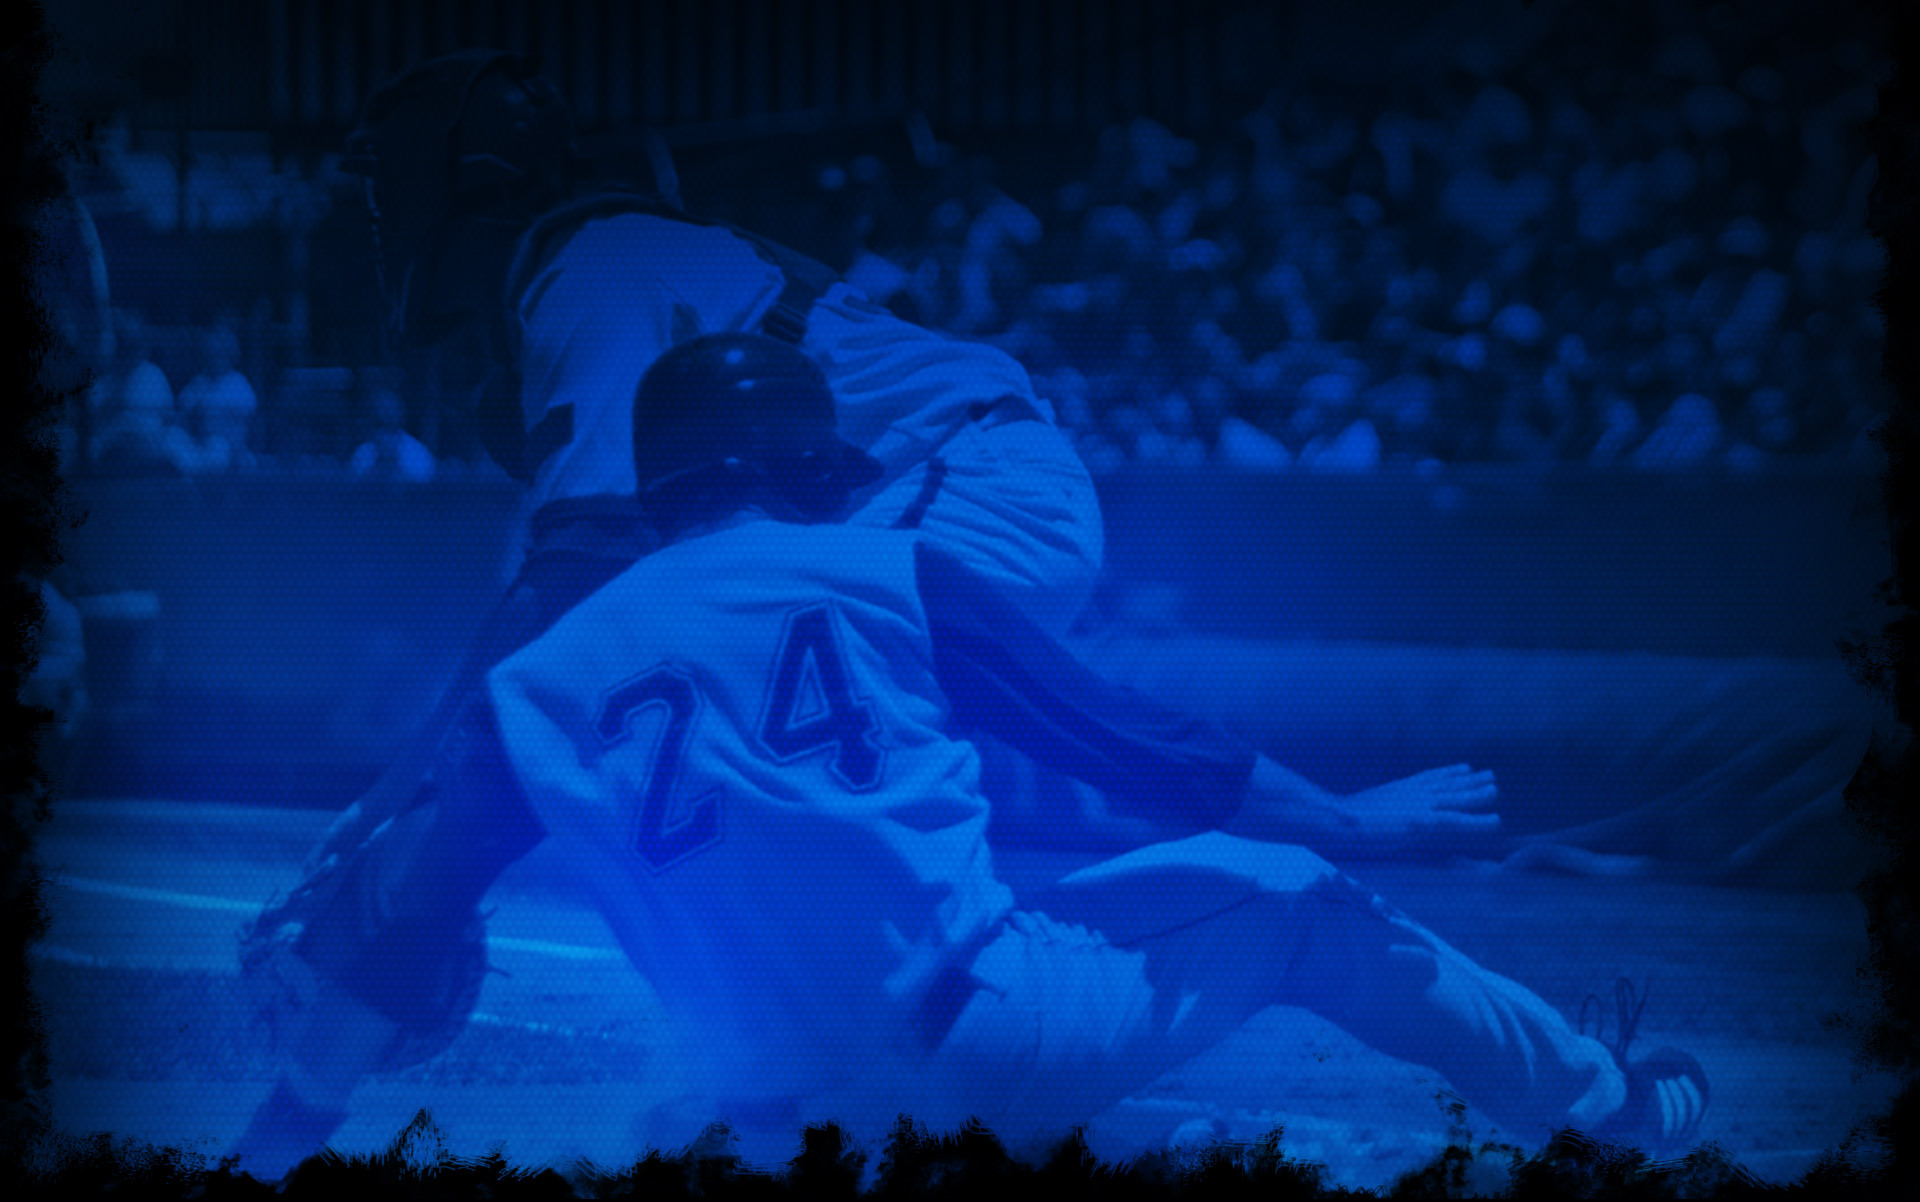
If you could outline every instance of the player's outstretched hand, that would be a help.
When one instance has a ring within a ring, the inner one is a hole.
[[[1453,837],[1489,834],[1499,829],[1500,817],[1487,809],[1497,801],[1498,791],[1492,770],[1476,771],[1464,763],[1427,771],[1363,791],[1343,799],[1358,825],[1357,835],[1388,845],[1424,844]]]
[[[1463,853],[1499,832],[1500,816],[1487,810],[1499,796],[1492,772],[1456,765],[1427,771],[1348,796],[1335,795],[1262,756],[1257,761],[1239,815],[1225,828],[1229,834],[1268,841],[1298,843],[1330,857],[1369,856],[1412,852],[1427,855],[1443,852]]]

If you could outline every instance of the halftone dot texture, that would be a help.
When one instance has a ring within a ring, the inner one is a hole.
[[[1847,18],[1786,5],[1664,14],[1656,29],[1592,6],[1540,6],[1495,27],[1449,8],[1383,39],[1329,10],[1285,26],[1248,11],[1196,41],[1071,6],[977,27],[967,4],[894,30],[906,54],[880,62],[881,37],[728,43],[691,15],[672,70],[622,73],[621,46],[668,49],[626,16],[525,22],[582,129],[620,141],[636,125],[875,101],[908,135],[717,125],[650,143],[640,170],[701,206],[847,269],[868,295],[836,290],[813,308],[806,345],[836,389],[842,432],[884,463],[862,525],[907,524],[981,574],[1101,673],[1227,728],[1321,785],[1346,793],[1457,761],[1496,772],[1504,836],[1484,845],[1337,865],[1566,1022],[1625,974],[1650,997],[1632,1059],[1671,1046],[1698,1057],[1712,1083],[1704,1132],[1759,1168],[1794,1173],[1876,1100],[1821,1015],[1845,1008],[1861,931],[1849,888],[1864,862],[1838,795],[1881,716],[1832,646],[1883,621],[1872,587],[1888,573],[1875,495],[1881,251],[1862,225],[1875,176],[1864,139],[1885,40]],[[58,434],[89,521],[69,534],[66,594],[82,617],[85,664],[37,681],[67,713],[64,778],[95,803],[49,839],[72,873],[40,979],[55,1019],[55,1075],[82,1126],[178,1125],[183,1137],[234,1128],[267,1079],[231,974],[235,911],[293,886],[330,813],[432,739],[437,703],[651,548],[584,515],[520,572],[529,510],[630,485],[629,401],[643,366],[689,333],[753,327],[781,285],[769,262],[722,229],[627,217],[584,228],[520,304],[530,346],[504,407],[529,426],[572,404],[575,436],[526,491],[482,464],[475,403],[492,357],[473,339],[387,365],[359,200],[300,148],[337,142],[373,78],[484,29],[461,20],[374,31],[352,5],[304,32],[202,61],[177,105],[159,78],[74,179],[94,232],[69,215],[72,262],[48,301],[102,378]],[[803,890],[793,861],[831,863],[840,846],[813,826],[751,828],[696,789],[540,849],[500,883],[489,979],[473,1026],[439,1058],[370,1086],[347,1138],[385,1142],[423,1089],[459,1139],[625,1151],[651,1114],[691,1116],[704,1063],[853,1055],[898,1015],[797,985],[813,953],[932,972],[942,938],[1001,932],[988,881],[1005,883],[1030,929],[979,965],[1009,984],[960,999],[948,1028],[1003,1050],[960,1056],[950,1080],[1010,1114],[1077,1114],[992,1058],[1026,1046],[1073,1097],[1109,1097],[1090,1064],[1135,1032],[1220,1030],[1211,1046],[1093,1117],[1119,1148],[1198,1128],[1257,1135],[1285,1120],[1289,1146],[1369,1185],[1446,1134],[1434,1093],[1473,1075],[1410,1067],[1452,1035],[1407,1009],[1394,1059],[1353,1039],[1369,1015],[1254,1005],[1244,1025],[1210,1007],[1274,954],[1270,941],[1230,939],[1207,989],[1161,988],[1120,924],[1029,900],[1061,876],[1140,841],[1105,798],[1026,763],[988,759],[979,797],[919,787],[889,815],[894,852],[935,831],[986,828],[971,909],[900,888],[879,854]],[[678,915],[739,987],[684,1023],[625,957],[671,922],[615,930],[593,895],[638,838],[671,875],[758,838],[759,870]],[[804,644],[776,750],[829,779],[872,696],[821,676],[826,643]],[[1524,1108],[1499,1075],[1524,1043],[1495,993],[1467,1029],[1504,1032],[1465,1122]],[[594,695],[528,767],[553,790],[596,756]],[[1460,966],[1423,945],[1374,965],[1382,991]],[[646,760],[677,711],[660,691],[629,698]],[[674,1046],[668,1034],[703,1023],[744,1033],[738,1046]],[[702,712],[752,736],[768,721],[755,701]],[[1329,963],[1292,981],[1303,998],[1359,970]],[[674,619],[672,592],[631,606],[632,627]],[[921,914],[889,934],[850,917],[876,908]],[[1666,1080],[1645,1095],[1677,1115],[1693,1087]],[[769,1130],[797,1112],[729,1101]],[[739,675],[778,676],[777,637]],[[946,851],[913,861],[915,883],[954,865]],[[1163,916],[1147,890],[1107,898]],[[888,744],[879,786],[912,755]],[[410,798],[419,764],[384,786]],[[864,1097],[925,1083],[904,1073]]]

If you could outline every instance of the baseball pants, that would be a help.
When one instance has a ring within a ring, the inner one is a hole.
[[[792,1139],[792,1119],[833,1120],[871,1139],[904,1112],[937,1133],[979,1119],[1016,1155],[1039,1156],[1075,1127],[1226,1038],[1260,1010],[1279,1004],[1307,1009],[1385,1054],[1435,1070],[1511,1139],[1541,1141],[1561,1127],[1595,1125],[1625,1100],[1625,1080],[1608,1050],[1523,986],[1489,972],[1304,848],[1252,842],[1215,832],[1140,849],[1068,876],[1008,917],[972,962],[950,1023],[918,1061],[879,1056],[866,1077],[792,1109],[760,1105],[758,1111],[778,1115],[767,1135]],[[720,1105],[736,1121],[757,1107]]]

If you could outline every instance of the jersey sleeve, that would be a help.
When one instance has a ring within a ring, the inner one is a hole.
[[[990,735],[1042,764],[1104,790],[1115,813],[1209,827],[1221,825],[1239,809],[1257,756],[1251,748],[1206,720],[1177,711],[1096,675],[956,558],[921,543],[916,549],[916,576],[933,643],[935,672],[958,728]]]

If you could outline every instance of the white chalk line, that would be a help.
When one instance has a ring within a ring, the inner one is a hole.
[[[251,917],[259,912],[260,905],[224,898],[135,886],[80,877],[62,875],[49,878],[57,885],[95,894]],[[626,959],[619,950],[504,937],[489,937],[489,946],[579,961]],[[562,1025],[516,1020],[478,1011],[470,1019],[477,1024],[573,1038],[610,1040],[614,1037],[600,1033],[582,1032]],[[36,957],[86,967],[119,968],[127,965],[55,945],[41,944],[31,949]],[[1774,1157],[1811,1157],[1820,1154],[1821,1149],[1769,1149],[1759,1155]]]
[[[258,913],[261,906],[226,898],[149,888],[71,876],[59,876],[50,879],[59,886],[105,896],[250,917]],[[490,937],[488,943],[492,947],[574,960],[624,960],[624,954],[615,949],[589,947],[507,937]],[[475,1012],[469,1019],[478,1024],[570,1038],[613,1039],[609,1035],[580,1031],[563,1025],[511,1019],[485,1012]],[[130,965],[55,944],[38,944],[32,950],[35,957],[56,962],[92,968],[122,968]]]
[[[50,878],[55,884],[85,892],[131,900],[252,917],[260,912],[259,905],[232,899],[136,886],[81,877],[63,875]],[[614,948],[581,946],[548,941],[501,936],[488,936],[488,946],[504,950],[524,952],[577,961],[625,961],[624,953]]]
[[[475,1012],[469,1016],[469,1021],[480,1025],[514,1029],[566,1038],[581,1038],[612,1042],[615,1037],[605,1033],[580,1031],[563,1025],[511,1019],[485,1012]],[[40,944],[32,947],[32,955],[37,958],[76,966],[104,969],[126,968],[131,966],[108,959],[53,944]]]

